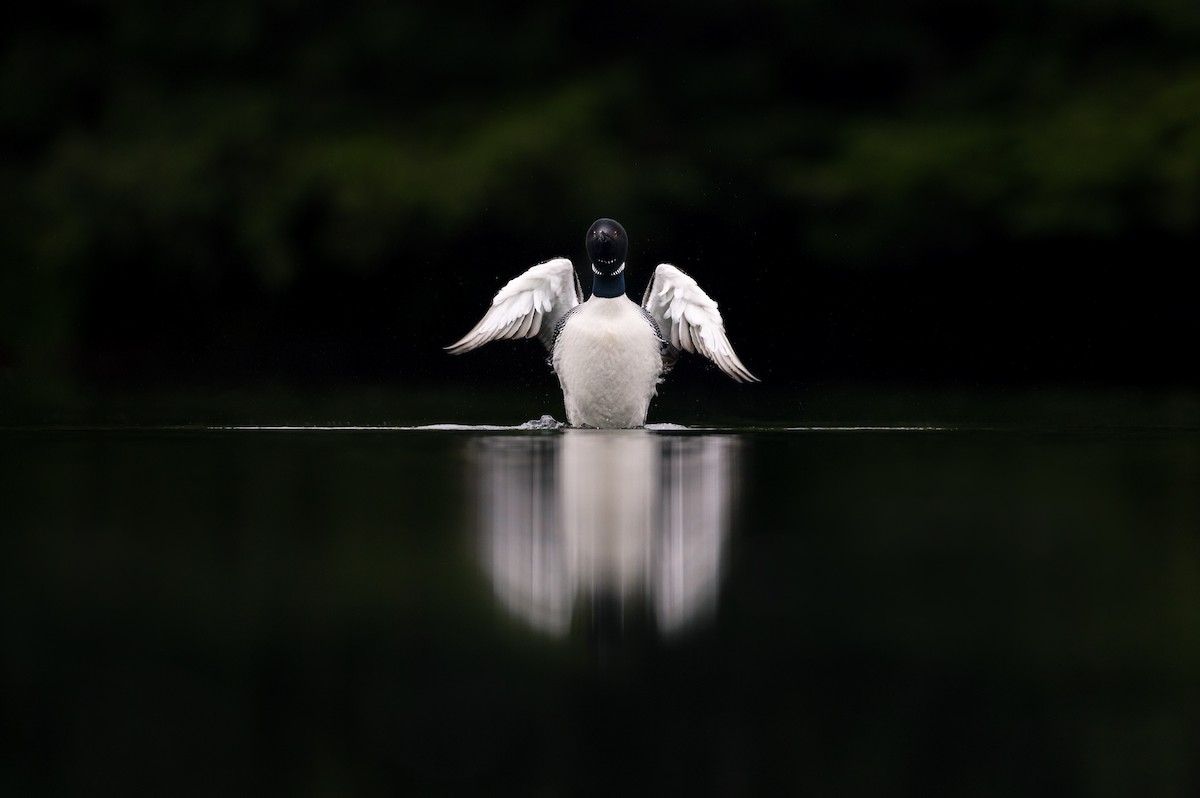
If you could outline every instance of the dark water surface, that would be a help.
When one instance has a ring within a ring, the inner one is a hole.
[[[855,428],[604,431],[487,430],[11,429],[0,433],[3,716],[10,738],[0,771],[0,795],[236,795],[659,794],[1190,796],[1200,792],[1200,436],[1195,429]]]

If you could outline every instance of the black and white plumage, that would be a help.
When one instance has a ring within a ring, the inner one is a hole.
[[[593,291],[586,303],[571,260],[559,257],[538,264],[512,280],[499,291],[481,320],[464,337],[446,349],[453,354],[465,353],[493,340],[538,337],[551,354],[551,362],[563,390],[568,422],[574,426],[612,428],[644,426],[649,403],[664,372],[683,351],[703,355],[738,382],[757,382],[735,353],[727,337],[717,303],[700,288],[695,280],[673,265],[662,263],[655,269],[640,306],[626,296],[624,279],[628,244],[624,228],[611,219],[600,219],[591,226],[585,241],[593,275]]]

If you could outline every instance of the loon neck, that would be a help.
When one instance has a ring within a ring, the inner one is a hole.
[[[602,274],[594,265],[592,266],[593,276],[592,295],[603,298],[611,298],[624,296],[626,292],[624,273],[625,267],[623,263],[615,274],[609,275]]]

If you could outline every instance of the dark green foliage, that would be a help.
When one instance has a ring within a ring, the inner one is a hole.
[[[699,260],[748,251],[757,273],[777,274],[798,264],[873,272],[974,256],[999,248],[1026,253],[1046,242],[1081,241],[1094,249],[1160,239],[1189,252],[1200,232],[1200,7],[1187,0],[1081,2],[823,2],[788,2],[498,6],[396,3],[203,3],[181,8],[149,2],[30,4],[11,14],[0,40],[0,180],[0,363],[28,385],[88,370],[105,340],[181,338],[180,321],[149,332],[141,307],[171,298],[163,315],[187,320],[187,308],[210,319],[201,336],[244,336],[246,327],[216,321],[322,289],[322,280],[356,280],[370,294],[413,280],[425,291],[451,278],[486,296],[497,280],[574,243],[597,215],[627,219],[638,259]],[[429,322],[434,311],[396,296],[409,331]],[[122,331],[114,316],[136,319],[141,332]]]

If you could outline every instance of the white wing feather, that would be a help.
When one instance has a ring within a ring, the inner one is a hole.
[[[709,359],[734,380],[758,382],[736,355],[727,337],[717,303],[700,288],[694,279],[671,264],[660,264],[656,269],[643,299],[643,307],[656,319],[665,340],[673,349],[697,353]]]
[[[461,339],[445,349],[452,354],[465,353],[493,340],[538,337],[549,350],[553,342],[554,330],[562,316],[582,301],[577,278],[571,261],[565,258],[555,258],[534,266],[512,280],[497,293],[483,318]]]

